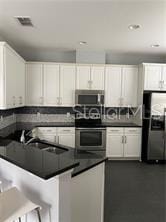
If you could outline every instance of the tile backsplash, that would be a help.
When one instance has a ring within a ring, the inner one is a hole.
[[[74,122],[74,111],[73,107],[22,107],[24,108],[19,108],[7,110],[0,110],[0,129],[1,129],[10,125],[16,122],[47,122],[45,123],[53,122],[51,123],[58,122]],[[136,110],[137,109],[119,108],[102,108],[103,120],[105,122],[115,122],[113,121],[124,122],[124,121],[133,122],[139,124],[141,124],[140,112],[138,112],[135,116]],[[96,108],[97,112],[102,111],[98,108]]]
[[[6,127],[15,123],[16,123],[16,115],[14,114],[11,115],[3,117],[1,117],[0,122],[0,129],[2,129]]]

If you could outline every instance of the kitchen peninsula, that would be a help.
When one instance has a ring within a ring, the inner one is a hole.
[[[79,151],[76,149],[54,143],[49,143],[38,140],[28,145],[24,145],[17,141],[17,135],[20,130],[16,124],[0,131],[0,175],[13,182],[13,185],[17,187],[30,199],[42,207],[41,213],[43,222],[81,222],[85,221],[89,222],[94,221],[99,222],[103,222],[104,190],[104,168],[106,157],[98,153],[83,151]],[[35,212],[27,215],[27,222],[35,222]],[[55,152],[49,152],[49,149],[45,149],[43,147],[52,148],[55,148]],[[42,147],[36,147],[36,144],[42,144]],[[13,139],[15,135],[16,140]],[[94,186],[94,180],[95,182],[95,189]]]

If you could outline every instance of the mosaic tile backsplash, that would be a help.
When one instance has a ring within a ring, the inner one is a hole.
[[[7,110],[0,110],[0,129],[1,129],[10,125],[16,122],[47,122],[45,123],[54,122],[74,122],[74,109],[71,107],[22,107],[24,108],[19,108]],[[107,109],[102,109],[103,117],[103,122],[127,122],[125,121],[141,124],[141,121],[139,113],[135,116],[133,111],[126,108],[105,108]],[[76,109],[80,111],[82,110],[78,109]],[[98,109],[100,108],[96,108],[96,110]]]

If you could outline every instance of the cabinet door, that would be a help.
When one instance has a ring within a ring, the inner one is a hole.
[[[124,157],[136,157],[136,158],[138,157],[139,159],[141,152],[141,134],[137,134],[139,135],[126,135],[125,137],[124,152]]]
[[[123,135],[114,135],[108,134],[107,137],[107,143],[106,148],[108,158],[109,157],[123,157]]]
[[[149,66],[145,66],[145,77],[144,90],[160,90],[161,86],[161,66],[147,65]]]
[[[138,68],[132,67],[125,67],[124,69],[123,67],[122,82],[122,105],[128,107],[126,106],[136,107],[137,105],[138,97],[137,99],[138,83]]]
[[[27,64],[26,73],[26,99],[27,105],[37,106],[39,105],[43,105],[43,92],[42,81],[43,83],[42,74],[42,64]]]
[[[89,66],[77,66],[76,71],[76,78],[77,86],[76,84],[77,89],[90,89],[91,87],[91,78],[90,80],[91,67]]]
[[[105,70],[104,66],[93,66],[91,69],[91,85],[92,89],[97,90],[104,90],[104,82]]]
[[[61,65],[60,70],[60,99],[61,105],[66,106],[73,106],[75,103],[75,65]]]
[[[58,143],[61,145],[69,146],[70,147],[75,148],[75,134],[58,134]]]
[[[59,87],[60,82],[59,75],[60,74],[59,65],[55,64],[45,64],[44,67],[44,105],[49,106],[55,106],[60,104]]]
[[[16,106],[19,107],[24,106],[25,104],[25,63],[22,59],[18,57],[16,62],[17,68],[17,74],[16,89]]]
[[[6,108],[12,108],[16,107],[16,90],[17,72],[17,59],[15,54],[7,47],[4,48],[5,62],[5,80],[6,84],[5,88],[6,98]]]
[[[105,87],[106,85],[105,92],[105,103],[106,107],[116,107],[120,106],[121,92],[121,71],[122,71],[121,67],[117,67],[111,66],[113,67],[106,67],[105,80]]]

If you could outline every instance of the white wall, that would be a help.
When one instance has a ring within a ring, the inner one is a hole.
[[[145,55],[139,54],[141,55],[128,54],[124,54],[108,53],[106,57],[106,63],[111,64],[109,63],[116,64],[122,64],[135,65],[143,63],[143,62],[148,63],[162,63],[166,62],[166,58],[163,57],[165,56],[151,55]]]
[[[90,51],[76,51],[76,63],[92,63],[101,64],[105,64],[105,60],[106,54],[104,51],[100,52]]]
[[[75,63],[76,59],[76,52],[74,51],[58,51],[54,49],[40,49],[30,48],[23,51],[21,51],[17,50],[20,55],[23,56],[26,61],[37,61],[54,62],[62,62],[71,63]]]

